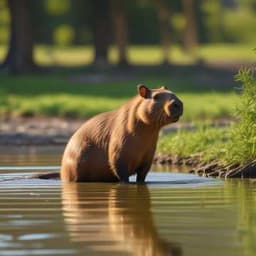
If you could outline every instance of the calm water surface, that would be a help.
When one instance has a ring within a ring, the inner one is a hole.
[[[202,178],[192,175],[165,172],[157,173],[152,172],[148,177],[146,185],[137,185],[133,183],[128,185],[118,184],[89,183],[79,184],[63,184],[59,181],[53,180],[40,180],[23,178],[36,171],[57,170],[63,148],[47,147],[40,149],[27,148],[0,148],[0,255],[27,255],[163,255],[212,256],[210,255],[227,256],[256,255],[256,194],[255,183],[247,180],[243,181],[235,180],[225,181]],[[152,167],[156,171],[158,167]]]

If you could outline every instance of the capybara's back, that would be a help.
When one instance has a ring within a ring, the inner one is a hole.
[[[183,104],[175,95],[165,87],[157,89],[149,89],[143,85],[138,85],[138,95],[116,110],[99,114],[85,122],[73,135],[67,145],[62,158],[61,177],[62,181],[69,181],[84,182],[91,181],[114,182],[118,181],[125,182],[129,182],[129,176],[133,174],[137,174],[137,182],[143,182],[150,168],[155,151],[159,131],[162,126],[177,121],[182,114],[183,110]]]

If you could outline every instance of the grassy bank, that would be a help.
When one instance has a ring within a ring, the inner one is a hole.
[[[193,130],[179,130],[177,133],[173,134],[172,133],[161,137],[159,141],[157,151],[164,154],[168,154],[185,158],[193,155],[198,154],[202,155],[202,161],[209,161],[215,159],[224,160],[223,157],[226,152],[226,143],[230,140],[231,136],[230,127],[210,127],[206,125],[196,125]]]
[[[234,112],[233,116],[239,121],[227,127],[211,127],[204,125],[197,125],[194,130],[181,130],[175,134],[171,134],[161,137],[158,146],[158,152],[171,154],[186,158],[197,154],[201,156],[201,161],[208,163],[214,162],[221,166],[229,166],[233,165],[242,170],[244,165],[249,167],[250,175],[256,175],[255,161],[256,157],[256,103],[255,99],[256,91],[256,85],[255,68],[250,68],[246,69],[241,69],[236,77],[239,82],[242,82],[241,93]],[[236,174],[240,171],[237,168]],[[246,166],[246,172],[248,169]]]

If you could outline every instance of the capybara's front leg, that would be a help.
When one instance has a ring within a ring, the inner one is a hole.
[[[117,175],[120,181],[120,182],[124,183],[128,183],[129,181],[128,168],[127,164],[123,163],[122,161],[118,160],[117,162],[116,160],[115,169],[116,175]]]
[[[121,152],[122,147],[125,147],[123,144],[121,148],[120,147],[120,142],[115,140],[114,140],[112,144],[110,141],[109,152],[109,163],[112,170],[119,180],[120,182],[124,183],[128,183],[129,181],[129,177],[128,164],[127,157],[124,156],[128,153],[125,152],[127,151]]]
[[[138,167],[136,181],[138,183],[144,183],[145,181],[146,176],[149,171],[151,166],[151,162],[143,164],[139,169]]]

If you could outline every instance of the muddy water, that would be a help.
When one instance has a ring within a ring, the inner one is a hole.
[[[133,183],[128,185],[118,184],[87,183],[81,184],[63,184],[55,180],[40,180],[23,178],[36,171],[53,170],[58,169],[62,148],[46,148],[39,150],[32,148],[1,149],[0,159],[0,255],[27,255],[161,255],[172,255],[203,256],[207,255],[230,256],[256,255],[256,189],[254,183],[249,181],[225,181],[202,178],[193,175],[163,172],[157,173],[153,172],[149,175],[146,185],[137,185]]]

